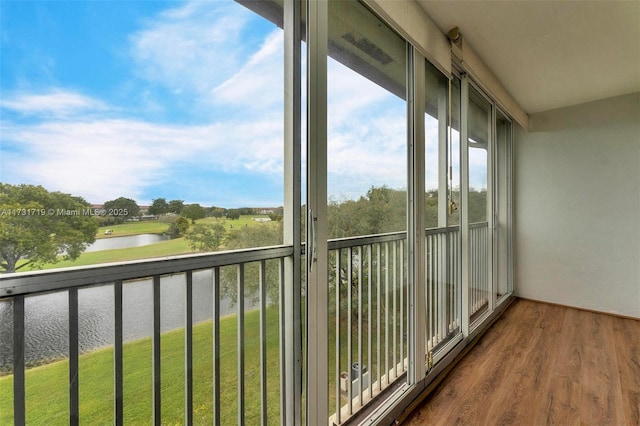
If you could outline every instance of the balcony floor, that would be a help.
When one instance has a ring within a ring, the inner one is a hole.
[[[520,424],[525,425],[539,424],[640,425],[640,321],[525,300],[517,300],[486,333],[477,344],[458,364],[427,400],[410,416],[405,425],[444,425],[459,424],[492,425]]]

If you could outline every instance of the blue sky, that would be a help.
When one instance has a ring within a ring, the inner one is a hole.
[[[121,196],[132,197],[142,204],[158,197],[225,206],[282,204],[282,31],[234,2],[72,1],[3,1],[1,19],[0,178],[1,182],[41,184],[50,190],[58,190],[85,197],[90,202],[100,203]]]
[[[84,197],[88,202],[101,203],[124,195],[144,205],[159,197],[226,207],[249,206],[277,206],[283,204],[283,34],[279,28],[232,1],[0,1],[0,181],[14,184],[27,183]],[[329,59],[329,190],[332,199],[357,198],[373,185],[406,188],[405,103],[336,62]]]

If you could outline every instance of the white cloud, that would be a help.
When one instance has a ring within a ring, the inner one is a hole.
[[[89,200],[98,202],[122,196],[138,198],[149,185],[170,181],[174,168],[188,169],[192,167],[207,168],[213,171],[242,172],[266,175],[282,175],[282,123],[266,118],[260,121],[219,123],[197,126],[181,126],[166,124],[156,124],[127,119],[65,120],[46,120],[34,125],[3,122],[1,126],[3,148],[2,167],[3,180],[41,184],[52,190],[58,190],[82,196]]]
[[[277,29],[268,35],[263,44],[257,52],[251,56],[245,65],[241,67],[239,71],[221,84],[213,89],[212,94],[216,101],[231,104],[247,105],[253,108],[263,109],[278,106],[282,109],[282,102],[284,86],[284,59],[283,55],[284,35],[282,30]]]
[[[33,115],[66,116],[75,113],[82,112],[103,111],[107,109],[105,104],[95,99],[80,94],[75,92],[58,89],[52,89],[48,93],[42,94],[18,94],[11,97],[0,99],[0,107],[24,114]]]
[[[356,198],[363,194],[372,186],[380,186],[384,185],[394,188],[406,188],[407,173],[406,164],[406,104],[394,95],[334,60],[328,62],[328,167],[330,196],[341,198]]]
[[[190,1],[180,7],[168,10],[151,20],[147,20],[143,29],[130,37],[132,55],[138,72],[143,78],[161,83],[175,92],[191,92],[204,96],[235,73],[242,65],[243,57],[246,53],[246,46],[243,42],[242,35],[250,20],[252,13],[241,6],[232,2],[208,1]]]

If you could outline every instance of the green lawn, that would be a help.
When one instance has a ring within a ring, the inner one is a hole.
[[[62,261],[54,264],[46,265],[40,269],[46,269],[92,265],[101,263],[116,262],[138,259],[161,257],[182,254],[191,253],[193,252],[188,242],[183,237],[178,239],[168,240],[144,246],[122,249],[104,250],[95,252],[83,253],[74,261]]]
[[[27,424],[63,425],[68,423],[68,361],[64,360],[28,370],[26,374],[26,398]],[[80,356],[80,423],[98,425],[113,424],[113,349],[107,348]],[[149,424],[152,416],[151,338],[124,344],[124,406],[125,424]],[[162,423],[169,425],[184,425],[184,329],[164,333],[161,338],[162,390]],[[193,372],[194,424],[211,424],[213,408],[212,399],[212,323],[209,321],[193,326]],[[236,424],[237,402],[237,316],[229,316],[220,320],[220,345],[221,365],[220,372],[221,394],[220,414],[222,424]],[[260,343],[258,310],[245,313],[245,406],[246,424],[259,424],[260,406]],[[269,424],[279,424],[279,404],[280,398],[278,308],[267,308],[267,400]],[[0,377],[0,425],[13,424],[13,376]]]
[[[121,224],[100,227],[96,235],[96,239],[128,236],[142,234],[161,234],[166,233],[169,227],[169,223],[161,220],[151,220],[149,221],[126,222]],[[216,218],[212,217],[196,220],[196,223],[220,223],[224,225],[227,230],[258,223],[253,219],[269,217],[265,215],[244,215],[236,220],[231,220],[224,218]],[[112,231],[112,234],[104,235],[107,229]]]
[[[122,249],[106,250],[81,254],[75,261],[63,261],[53,264],[48,264],[34,270],[41,270],[57,268],[83,266],[114,262],[162,257],[184,254],[194,253],[189,244],[183,237],[171,240],[163,241],[145,246]],[[123,224],[99,228],[98,237],[104,234],[104,230],[109,229],[113,230],[113,234],[106,237],[124,236],[148,233],[162,234],[168,227],[168,223],[150,222],[128,222]],[[196,223],[222,223],[227,230],[239,228],[245,226],[254,226],[259,225],[254,219],[262,216],[242,216],[237,220],[231,220],[215,218],[207,218],[196,221]],[[34,269],[27,266],[19,271],[29,271]]]
[[[142,234],[163,234],[168,230],[169,224],[165,222],[161,222],[157,220],[152,221],[126,222],[122,224],[100,227],[96,235],[96,239],[118,237]],[[108,235],[104,235],[107,228],[113,232]]]

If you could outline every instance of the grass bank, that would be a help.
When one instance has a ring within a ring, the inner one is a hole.
[[[144,234],[161,234],[166,233],[169,227],[169,223],[154,220],[150,221],[127,222],[120,224],[101,227],[97,230],[96,239],[120,237]],[[112,230],[111,234],[104,234],[108,230]]]
[[[68,267],[86,266],[105,263],[154,258],[176,255],[194,253],[188,241],[183,238],[178,238],[144,246],[122,249],[104,250],[95,252],[83,253],[75,261],[63,261],[53,264],[47,264],[34,270],[41,270]],[[150,222],[128,222],[123,224],[100,228],[97,237],[104,237],[104,230],[109,229],[113,230],[113,234],[105,237],[118,237],[142,234],[163,234],[168,228],[168,223]],[[209,224],[220,223],[224,225],[227,231],[247,226],[258,226],[262,225],[254,220],[265,216],[242,216],[236,220],[230,220],[222,218],[207,218],[195,221],[198,223]],[[28,271],[33,270],[29,265],[19,271]]]
[[[127,222],[120,224],[100,227],[97,232],[96,237],[97,239],[129,236],[143,234],[161,234],[166,233],[169,227],[169,223],[163,219],[145,221]],[[254,225],[258,223],[254,219],[269,217],[265,215],[242,215],[239,219],[231,220],[224,218],[216,218],[212,217],[196,220],[196,223],[202,223],[206,224],[219,223],[224,225],[227,230],[245,226]],[[113,231],[109,234],[104,233],[108,230]]]
[[[31,369],[26,372],[26,424],[68,424],[68,359]],[[80,423],[95,425],[113,424],[113,348],[107,348],[81,355],[79,363],[80,409]],[[124,344],[124,424],[149,424],[152,414],[152,389],[151,338]],[[161,340],[162,388],[162,424],[173,425],[184,424],[184,329],[163,333]],[[208,321],[193,326],[193,378],[194,424],[212,424],[212,358],[212,323]],[[237,424],[237,316],[229,316],[220,320],[220,344],[221,424]],[[260,343],[258,310],[245,313],[245,406],[246,424],[260,424]],[[278,308],[267,308],[267,397],[269,424],[279,425],[279,404],[280,398],[279,379],[279,361]],[[0,425],[13,424],[13,376],[0,377]]]

